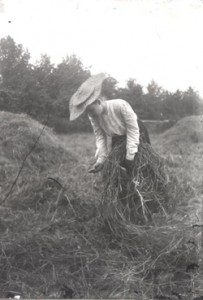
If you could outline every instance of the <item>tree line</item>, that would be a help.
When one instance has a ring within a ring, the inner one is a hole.
[[[11,36],[0,39],[0,110],[8,111],[16,113],[25,113],[43,123],[47,122],[49,126],[53,128],[58,132],[86,131],[91,130],[89,123],[86,116],[80,117],[77,121],[69,122],[69,101],[71,97],[85,80],[91,76],[91,72],[89,68],[84,67],[83,63],[76,55],[66,56],[58,65],[54,65],[47,54],[42,54],[39,60],[34,64],[30,63],[31,53],[20,44],[17,44]],[[124,99],[129,102],[139,117],[146,120],[168,120],[176,121],[186,116],[200,114],[203,102],[198,93],[191,87],[184,91],[169,92],[161,87],[155,82],[151,81],[148,85],[146,90],[133,78],[128,79],[125,88],[118,87],[118,81],[114,78],[110,77],[104,82],[102,91],[106,99]]]

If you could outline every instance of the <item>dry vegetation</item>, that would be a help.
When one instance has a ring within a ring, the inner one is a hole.
[[[124,220],[118,222],[112,217],[113,227],[106,220],[103,209],[101,175],[89,175],[86,170],[94,155],[94,137],[89,134],[77,134],[57,137],[51,130],[45,129],[38,123],[24,116],[0,112],[0,138],[1,142],[0,175],[1,202],[0,213],[0,297],[5,297],[9,291],[17,291],[25,298],[117,298],[150,299],[190,299],[203,294],[203,281],[200,273],[201,243],[200,245],[201,228],[191,226],[200,222],[200,215],[202,196],[201,164],[203,155],[200,117],[185,118],[162,135],[152,135],[153,148],[163,157],[168,176],[169,206],[155,213],[150,221],[144,224]],[[32,152],[27,158],[19,175],[19,171],[26,156],[32,148]],[[18,175],[18,180],[11,191],[12,184]],[[39,142],[33,147],[40,134]]]

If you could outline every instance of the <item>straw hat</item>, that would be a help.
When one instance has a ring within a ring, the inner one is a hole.
[[[74,120],[80,116],[85,111],[86,107],[92,103],[100,96],[103,82],[106,78],[106,75],[103,73],[99,73],[99,74],[92,76],[85,81],[79,88],[73,96],[71,97],[69,105],[70,117],[70,121]]]

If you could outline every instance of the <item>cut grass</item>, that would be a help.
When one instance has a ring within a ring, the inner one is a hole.
[[[172,297],[173,292],[180,295],[183,299],[187,299],[202,291],[202,280],[197,280],[199,275],[198,269],[188,269],[194,264],[198,265],[199,246],[198,241],[198,228],[194,229],[190,226],[198,220],[191,209],[192,199],[197,198],[201,195],[200,185],[200,169],[198,165],[201,151],[195,149],[189,156],[181,153],[181,158],[171,151],[169,156],[163,152],[160,146],[163,135],[152,137],[153,147],[165,158],[170,170],[176,176],[172,184],[177,201],[177,207],[167,218],[161,214],[156,214],[154,226],[140,226],[129,224],[131,239],[126,242],[125,236],[121,237],[114,235],[101,217],[100,204],[100,192],[94,189],[95,177],[100,179],[100,175],[91,175],[87,173],[88,164],[93,160],[95,148],[94,138],[93,134],[80,134],[56,137],[48,130],[39,142],[40,151],[34,151],[28,160],[26,167],[23,171],[15,188],[5,207],[1,207],[0,235],[0,296],[4,297],[9,290],[14,290],[20,292],[23,298],[63,298],[69,287],[73,292],[73,298],[116,298],[153,299],[156,295]],[[33,144],[41,129],[41,125],[23,116],[23,124],[21,117],[15,116],[17,122],[21,122],[18,131],[16,125],[12,125],[11,148],[7,157],[2,156],[2,165],[1,172],[7,172],[2,176],[1,183],[11,185],[13,178],[6,177],[10,160],[13,168],[17,171],[27,150],[25,147]],[[10,119],[6,118],[3,123],[4,129],[1,136],[2,142],[9,141],[9,135],[4,133],[7,123],[8,129],[15,117],[10,114]],[[63,188],[55,181],[47,179],[51,175],[62,184]],[[39,171],[38,164],[40,164],[43,158],[43,170]],[[59,147],[64,155],[58,155]],[[189,169],[192,178],[187,174]],[[20,148],[20,154],[15,153]],[[49,164],[54,158],[54,163]],[[25,129],[29,124],[29,130]]]

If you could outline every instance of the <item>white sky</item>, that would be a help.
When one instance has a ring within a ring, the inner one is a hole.
[[[45,53],[51,56],[52,63],[58,63],[67,55],[76,54],[82,61],[84,66],[91,67],[92,74],[99,72],[106,72],[118,80],[122,85],[129,77],[136,79],[139,84],[146,86],[153,78],[160,86],[172,92],[177,89],[186,90],[190,85],[203,96],[203,0],[0,0],[0,38],[11,35],[17,43],[21,44],[31,52],[33,62],[40,58],[40,54]]]

